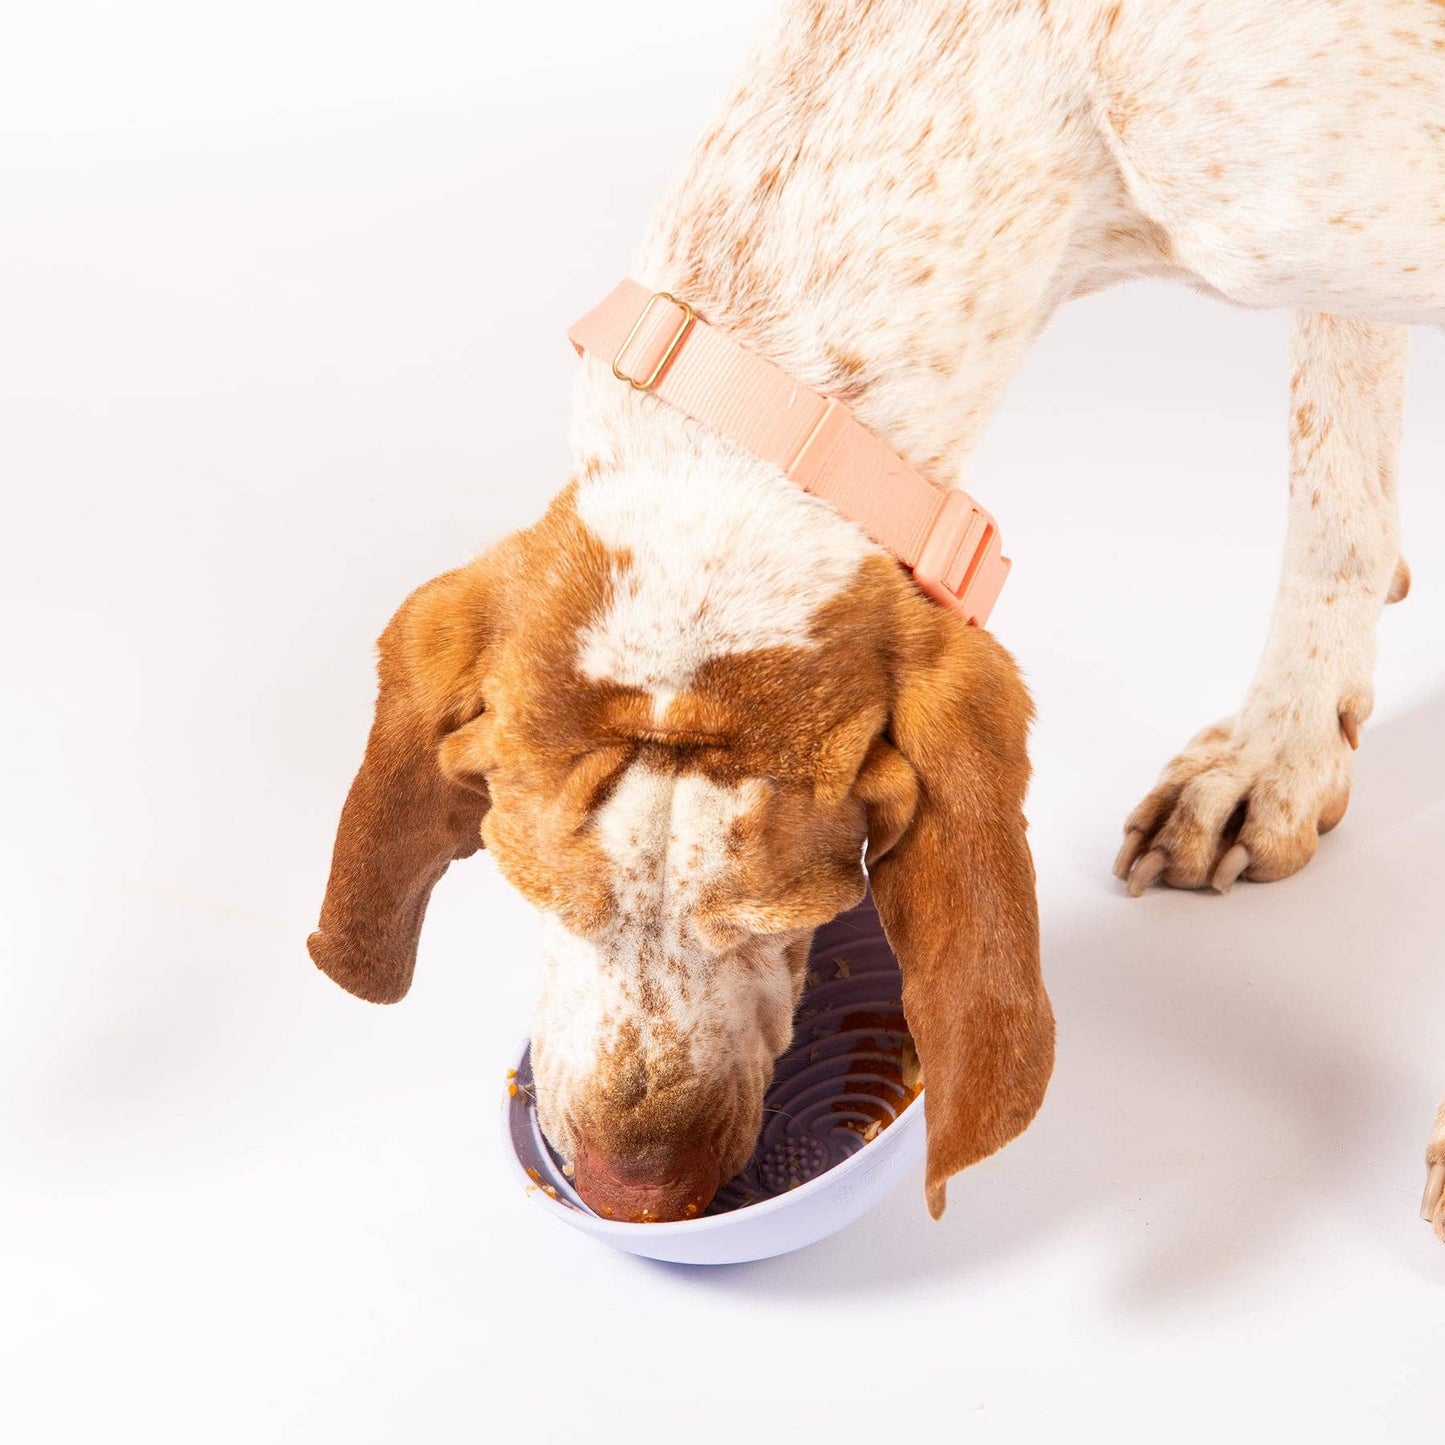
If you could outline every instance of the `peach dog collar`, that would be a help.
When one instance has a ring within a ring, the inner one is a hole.
[[[791,480],[830,504],[911,569],[918,586],[933,599],[979,627],[986,622],[1009,570],[994,518],[962,490],[941,490],[925,479],[835,399],[818,394],[700,318],[687,303],[628,279],[568,331],[576,350],[610,360],[614,376],[640,391],[650,392],[764,460],[778,465]]]

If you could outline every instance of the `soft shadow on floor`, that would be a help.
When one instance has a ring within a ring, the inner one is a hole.
[[[1060,1024],[1059,1064],[1044,1114],[1021,1141],[952,1183],[950,1217],[931,1227],[915,1180],[847,1231],[795,1255],[707,1273],[666,1266],[684,1286],[778,1298],[859,1296],[985,1278],[1024,1250],[1045,1249],[1072,1230],[1096,1232],[1120,1310],[1158,1310],[1228,1281],[1280,1249],[1321,1194],[1346,1196],[1375,1165],[1369,1150],[1374,1134],[1417,1096],[1423,1020],[1442,999],[1433,945],[1445,907],[1438,885],[1445,863],[1445,832],[1427,817],[1445,798],[1445,691],[1370,729],[1357,763],[1352,813],[1301,875],[1280,884],[1238,887],[1228,898],[1157,891],[1137,903],[1112,886],[1101,858],[1098,888],[1060,901],[1043,889],[1046,969]],[[1430,1118],[1418,1120],[1422,1156]]]

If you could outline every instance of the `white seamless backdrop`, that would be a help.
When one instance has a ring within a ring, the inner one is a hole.
[[[433,0],[264,0],[241,7],[64,0],[12,9],[0,51],[0,786],[0,1435],[18,1441],[447,1441],[574,1433],[596,1442],[803,1438],[1039,1440],[1047,1437],[1417,1439],[1439,1432],[1445,1251],[1415,1217],[1427,1129],[1445,1082],[1445,748],[1445,424],[1442,338],[1419,337],[1402,476],[1413,596],[1385,617],[1378,691],[1349,818],[1298,879],[1214,896],[1124,897],[1107,872],[1124,816],[1177,745],[1237,702],[1264,634],[1284,519],[1285,321],[1146,285],[1078,303],[1042,339],[988,436],[973,484],[1001,518],[1016,565],[995,629],[1023,661],[1040,706],[1031,815],[1060,1054],[1048,1107],[1024,1139],[954,1183],[946,1221],[929,1223],[916,1179],[854,1228],[797,1256],[708,1274],[618,1257],[540,1217],[505,1172],[493,1117],[537,984],[535,921],[479,855],[437,889],[413,995],[391,1011],[361,1006],[313,971],[302,946],[320,901],[336,814],[369,721],[372,640],[406,590],[537,514],[566,476],[567,323],[620,275],[647,210],[700,128],[770,5],[759,0],[706,9],[648,0],[508,8]]]

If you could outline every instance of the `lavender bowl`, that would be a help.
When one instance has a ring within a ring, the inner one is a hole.
[[[816,932],[805,987],[795,1017],[793,1043],[778,1063],[765,1103],[765,1121],[754,1156],[698,1219],[664,1223],[632,1223],[601,1217],[583,1204],[539,1128],[533,1097],[529,1047],[525,1042],[504,1094],[502,1124],[512,1169],[538,1208],[618,1249],[656,1259],[691,1264],[721,1264],[763,1259],[803,1247],[842,1229],[874,1206],[924,1158],[924,1095],[915,1087],[916,1064],[902,1014],[900,972],[869,897]]]

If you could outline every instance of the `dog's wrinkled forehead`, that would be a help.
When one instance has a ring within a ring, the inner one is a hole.
[[[743,537],[699,539],[700,530],[723,523],[700,504],[687,526],[644,527],[646,489],[633,477],[626,506],[604,488],[580,487],[554,522],[542,580],[497,651],[488,681],[481,770],[492,796],[485,837],[499,866],[534,904],[562,914],[570,927],[590,934],[628,918],[713,903],[725,877],[736,905],[780,892],[793,868],[824,855],[857,855],[857,813],[819,801],[834,773],[843,785],[885,717],[887,681],[869,614],[883,559],[868,559],[856,534],[800,566],[783,538],[756,525]],[[728,547],[752,549],[744,562],[721,563]]]
[[[644,690],[580,683],[567,705],[566,743],[553,743],[520,722],[535,709],[498,703],[487,764],[492,800],[483,834],[497,864],[526,897],[580,935],[609,940],[650,961],[736,943],[739,934],[812,926],[855,901],[861,886],[862,809],[846,795],[846,780],[879,723],[877,715],[861,710],[808,746],[798,737],[785,746],[713,694],[704,683],[669,700],[666,724],[654,723],[655,698]],[[830,744],[841,786],[821,793],[818,781],[830,767]],[[798,874],[807,873],[810,888],[799,891]]]

